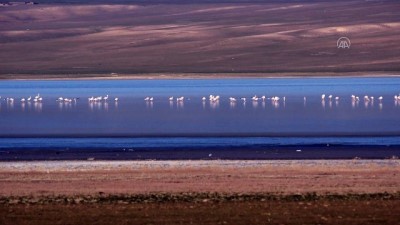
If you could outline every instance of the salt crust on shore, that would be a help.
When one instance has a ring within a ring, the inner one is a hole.
[[[206,168],[210,167],[215,168],[252,168],[275,167],[299,168],[299,166],[304,168],[323,167],[327,168],[331,167],[339,170],[342,167],[347,167],[363,169],[367,168],[376,169],[392,168],[400,167],[400,160],[178,160],[174,161],[169,161],[29,161],[7,162],[0,162],[0,171],[28,172],[33,171],[41,172],[62,171],[83,171],[106,170],[119,170],[142,169],[174,169],[197,168]]]

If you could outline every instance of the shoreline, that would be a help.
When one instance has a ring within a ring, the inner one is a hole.
[[[161,80],[176,79],[174,80],[185,79],[257,79],[296,78],[322,78],[365,77],[377,78],[382,77],[400,77],[400,71],[391,71],[387,72],[379,71],[370,72],[365,72],[303,72],[295,73],[297,72],[269,73],[270,72],[263,73],[247,73],[243,72],[239,73],[165,73],[148,73],[126,74],[53,74],[55,75],[47,74],[36,75],[30,74],[0,74],[0,80],[68,80]]]

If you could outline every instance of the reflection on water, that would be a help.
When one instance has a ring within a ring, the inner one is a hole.
[[[238,135],[259,135],[344,134],[400,134],[399,108],[400,98],[392,96],[399,92],[400,80],[395,78],[379,79],[361,78],[354,80],[350,78],[340,79],[291,79],[207,80],[97,81],[81,81],[77,82],[67,81],[7,81],[0,84],[0,95],[15,96],[15,101],[4,99],[0,100],[0,136],[15,135],[54,135],[124,135],[128,136],[167,135],[219,135],[228,133]],[[39,90],[41,101],[21,101]],[[60,93],[77,97],[58,100]],[[322,93],[330,91],[328,96],[321,100]],[[260,97],[255,96],[254,93],[261,93]],[[169,96],[183,96],[177,98]]]

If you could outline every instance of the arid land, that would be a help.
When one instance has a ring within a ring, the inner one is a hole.
[[[396,224],[400,208],[400,161],[396,159],[389,160],[311,160],[231,161],[218,160],[212,161],[67,161],[0,162],[0,223],[5,224],[86,224],[90,223],[107,224],[155,224],[159,223],[168,224],[190,223],[197,224],[264,224],[268,222],[274,224]]]
[[[166,4],[135,4],[135,2],[114,4],[101,3],[89,5],[81,3],[73,4],[46,4],[28,5],[22,4],[0,7],[0,79],[125,78],[146,78],[257,77],[302,76],[385,75],[399,75],[400,67],[400,3],[396,1],[354,1],[278,1],[266,2],[260,1],[233,3],[201,3],[181,4],[170,1]],[[338,38],[344,36],[351,38],[351,49],[338,49],[336,45]]]

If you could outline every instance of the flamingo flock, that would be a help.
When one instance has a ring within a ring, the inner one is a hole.
[[[249,99],[253,104],[253,106],[256,106],[258,102],[266,103],[264,102],[269,101],[274,105],[278,106],[280,102],[286,103],[286,96],[274,96],[268,97],[264,95],[260,97],[255,95],[251,97],[235,97],[231,96],[227,98],[228,102],[233,106],[235,106],[237,102],[241,101],[244,105]],[[353,107],[357,105],[360,102],[364,102],[365,106],[373,105],[377,100],[381,107],[383,100],[383,96],[376,97],[367,95],[361,96],[353,95],[349,96]],[[211,107],[216,107],[222,99],[220,95],[209,94],[211,95],[201,97],[200,99],[204,106],[207,101],[209,102]],[[112,98],[108,95],[95,97],[93,96],[88,98],[88,103],[105,103],[112,99],[116,102],[118,102],[120,98],[116,97]],[[320,97],[323,107],[327,101],[331,106],[331,102],[336,102],[336,106],[341,99],[341,97],[331,94],[321,94]],[[33,97],[32,96],[19,98],[22,104],[28,102],[40,103],[43,101],[43,97],[39,93]],[[171,106],[172,106],[174,102],[182,106],[184,102],[191,99],[183,96],[175,97],[171,96],[167,98]],[[59,97],[55,100],[60,103],[69,103],[74,102],[76,103],[79,98]],[[145,102],[152,105],[155,100],[155,98],[151,96],[144,97]],[[12,97],[8,97],[3,99],[9,104],[14,104],[16,99]],[[394,101],[396,106],[400,105],[400,94],[394,96]],[[306,102],[306,97],[303,97],[304,105]],[[1,95],[0,100],[2,100]]]
[[[93,96],[88,98],[88,101],[92,103],[95,102],[107,102],[109,99],[109,95],[107,94],[106,96],[102,96],[94,97]],[[118,102],[116,101],[119,101],[119,99],[120,98],[116,97],[115,96],[114,101]]]

